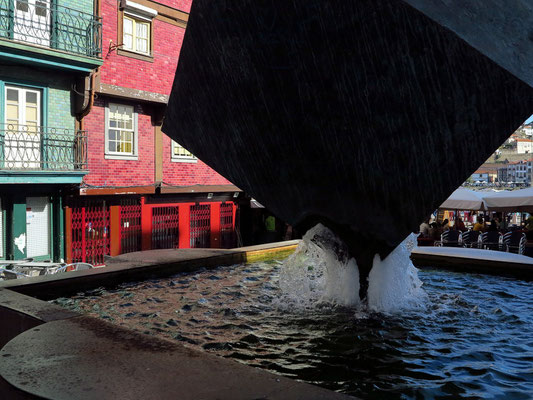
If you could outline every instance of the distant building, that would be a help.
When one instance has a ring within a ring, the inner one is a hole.
[[[526,124],[528,125],[523,125],[523,127],[521,129],[524,134],[525,135],[529,137],[533,136],[533,125],[531,124]]]
[[[527,139],[517,138],[514,144],[516,147],[516,152],[519,154],[529,154],[533,153],[533,141],[529,139]]]
[[[500,183],[510,183],[523,185],[530,186],[532,181],[532,164],[533,159],[529,159],[531,160],[526,160],[515,162],[510,163],[503,167],[499,168],[498,173],[498,179]]]
[[[509,182],[507,173],[508,169],[507,170],[507,165],[504,166],[498,169],[498,181],[500,184]]]
[[[482,170],[477,170],[472,174],[470,178],[471,182],[475,184],[488,184],[490,181],[490,179],[488,171]]]

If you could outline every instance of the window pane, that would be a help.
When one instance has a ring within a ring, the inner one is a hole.
[[[110,142],[111,141],[115,141],[117,136],[117,131],[113,130],[109,130],[108,133]]]
[[[26,124],[28,124],[31,122],[37,122],[37,108],[35,107],[26,106]]]
[[[47,2],[37,1],[35,7],[35,11],[36,15],[43,17],[46,17],[47,11]]]
[[[133,50],[133,27],[134,23],[132,19],[125,17],[124,16],[123,23],[123,40],[124,48],[128,49]]]
[[[131,142],[132,140],[132,132],[123,131],[122,133],[121,131],[121,140],[125,142]]]
[[[123,40],[124,48],[127,49],[133,50],[133,36],[128,34],[124,34]]]
[[[136,24],[136,34],[137,38],[149,39],[148,38],[148,30],[149,24],[147,23],[142,23],[137,21]]]
[[[148,41],[145,39],[139,39],[139,37],[136,41],[136,50],[140,52],[147,53],[148,53]]]
[[[35,105],[37,105],[37,93],[33,92],[26,92],[26,102]]]
[[[123,24],[123,30],[124,34],[134,35],[133,34],[133,20],[130,19],[126,17],[124,17]]]
[[[29,9],[27,1],[22,1],[18,0],[17,2],[16,0],[16,6],[17,10],[24,12],[28,12],[28,8]]]
[[[11,104],[7,104],[6,110],[7,112],[7,117],[8,121],[16,121],[17,124],[18,122],[18,106],[16,105]]]
[[[16,90],[11,89],[7,89],[7,100],[10,101],[18,101],[18,91]]]

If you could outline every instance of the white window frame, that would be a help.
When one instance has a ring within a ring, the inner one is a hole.
[[[138,114],[135,110],[135,107],[131,105],[118,103],[110,102],[106,104],[105,111],[105,142],[104,157],[105,159],[126,160],[138,160],[138,139],[139,135],[138,130]],[[109,124],[110,120],[109,115],[111,105],[127,107],[131,107],[133,114],[133,153],[127,153],[115,152],[109,151]]]
[[[180,144],[173,140],[171,140],[171,160],[172,162],[193,163],[197,163],[198,160],[196,156],[195,156],[182,146]],[[189,155],[175,155],[174,153],[174,149],[177,145],[178,146],[184,149],[188,152],[191,154]]]

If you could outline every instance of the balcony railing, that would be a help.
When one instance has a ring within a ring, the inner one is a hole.
[[[25,125],[10,125],[0,124],[0,170],[68,171],[77,171],[87,169],[87,132]]]
[[[17,0],[0,0],[0,37],[47,47],[81,55],[97,58],[101,58],[102,46],[102,19],[94,15],[57,5],[54,0],[44,0],[32,2]]]

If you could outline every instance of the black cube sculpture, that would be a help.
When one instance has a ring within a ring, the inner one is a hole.
[[[357,261],[363,278],[368,274],[375,253],[385,256],[458,187],[533,111],[533,9],[526,0],[328,0],[194,0],[163,128],[163,131],[290,224],[305,229],[320,221],[343,237]]]

